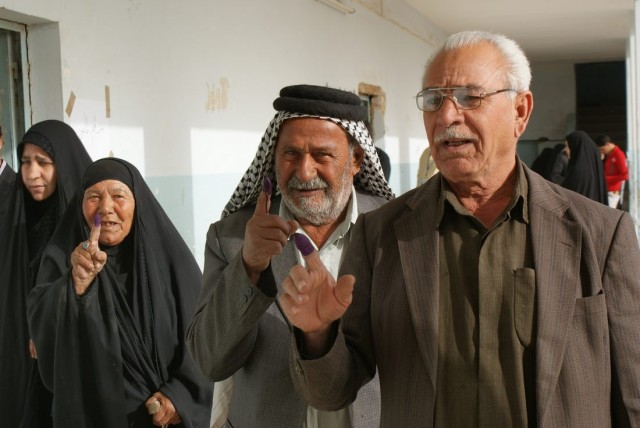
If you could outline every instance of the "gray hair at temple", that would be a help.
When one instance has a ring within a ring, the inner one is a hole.
[[[496,47],[506,61],[507,65],[505,80],[505,84],[517,92],[528,91],[531,80],[531,73],[530,64],[524,52],[518,44],[504,35],[481,31],[463,31],[449,36],[444,43],[441,48],[434,52],[427,62],[425,68],[422,81],[423,88],[426,88],[426,79],[428,70],[434,58],[442,52],[450,52],[465,47],[474,46],[486,42]],[[508,93],[512,98],[515,97],[515,93]]]

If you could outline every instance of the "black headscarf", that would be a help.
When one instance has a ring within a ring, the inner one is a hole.
[[[0,322],[0,414],[2,414],[3,426],[18,427],[23,416],[28,417],[22,426],[33,426],[44,427],[51,411],[40,381],[36,362],[30,358],[28,351],[29,332],[27,326],[26,296],[34,283],[42,252],[67,204],[80,182],[80,178],[84,170],[91,162],[90,158],[81,142],[71,127],[63,122],[55,120],[47,120],[34,125],[27,131],[17,148],[20,161],[25,142],[35,144],[47,152],[54,162],[57,176],[56,190],[52,196],[41,202],[35,202],[24,186],[20,172],[16,176],[7,166],[0,178],[2,195],[0,202]],[[44,403],[39,401],[44,394]]]
[[[190,251],[136,168],[124,160],[108,158],[97,161],[88,168],[84,176],[82,188],[77,192],[45,251],[36,286],[28,298],[29,323],[41,362],[40,368],[45,385],[54,392],[53,414],[55,426],[120,428],[126,426],[134,408],[138,415],[145,416],[144,401],[158,390],[171,399],[182,420],[183,427],[208,427],[212,394],[211,386],[199,375],[185,347],[184,334],[194,311],[201,285],[202,275]],[[124,170],[130,179],[130,188],[135,198],[135,220],[126,242],[115,248],[105,248],[109,259],[84,296],[78,297],[75,293],[71,278],[70,254],[79,243],[88,239],[90,231],[82,214],[83,188],[107,177],[128,183],[121,175]],[[151,417],[147,415],[145,424],[133,426],[151,426]],[[124,252],[130,256],[113,261]]]
[[[575,131],[566,137],[570,149],[569,160],[566,177],[562,183],[563,187],[581,194],[591,199],[607,205],[608,201],[606,184],[604,176],[603,163],[598,149],[593,140],[583,131]]]
[[[44,150],[50,156],[54,163],[57,175],[56,190],[50,197],[43,201],[35,201],[23,184],[21,174],[18,174],[19,187],[23,190],[29,255],[32,281],[35,279],[43,251],[69,201],[80,183],[80,179],[86,167],[91,163],[91,159],[76,133],[68,124],[58,120],[47,120],[37,123],[28,129],[17,148],[18,159],[21,167],[21,159],[25,144],[29,143],[37,146]]]

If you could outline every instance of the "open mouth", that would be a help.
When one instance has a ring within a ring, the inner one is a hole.
[[[105,221],[103,220],[101,224],[101,228],[104,229],[112,229],[119,225],[119,223],[110,221]]]
[[[442,143],[448,147],[457,147],[462,146],[468,144],[472,144],[473,142],[472,140],[468,139],[464,139],[460,140],[446,140]]]
[[[318,188],[316,189],[295,189],[294,192],[295,192],[299,195],[304,197],[308,197],[317,194],[321,192],[325,192],[323,188]]]

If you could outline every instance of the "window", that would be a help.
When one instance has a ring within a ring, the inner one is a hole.
[[[18,165],[17,160],[16,147],[26,128],[26,108],[29,104],[24,102],[28,96],[28,87],[26,83],[24,69],[26,62],[26,27],[21,25],[6,21],[0,20],[0,122],[5,146],[3,150],[3,157],[15,171]]]

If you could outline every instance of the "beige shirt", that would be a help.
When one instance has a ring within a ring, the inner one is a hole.
[[[461,205],[443,178],[439,205],[440,257],[440,285],[437,386],[435,420],[435,427],[523,427],[536,425],[535,389],[534,365],[535,361],[535,275],[530,237],[527,199],[528,187],[522,166],[518,162],[516,190],[510,205],[491,228],[487,229]]]
[[[344,248],[348,241],[349,233],[358,216],[357,201],[355,194],[355,188],[352,187],[352,196],[348,205],[346,215],[343,221],[330,236],[325,243],[322,248],[318,249],[311,239],[310,240],[314,247],[319,253],[320,258],[334,278],[337,278],[338,273],[344,253]],[[309,406],[307,410],[306,428],[350,428],[351,425],[348,408],[330,412],[326,411],[322,411]],[[286,207],[283,201],[280,206],[280,210],[279,215],[288,220],[294,219],[292,215]],[[298,259],[302,265],[304,261],[301,253],[297,251]],[[304,230],[300,227],[296,232],[308,236]]]

